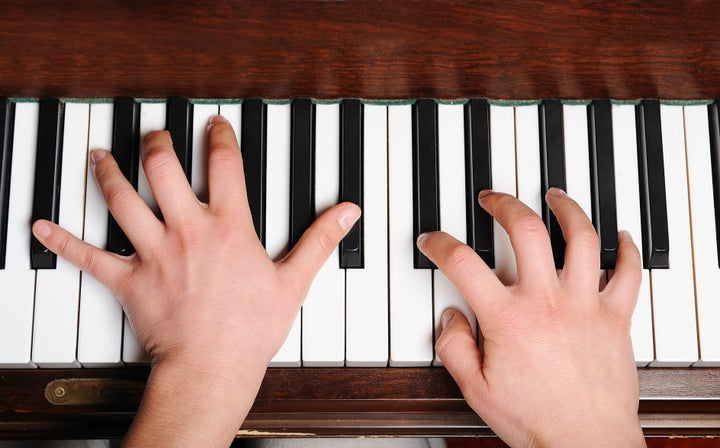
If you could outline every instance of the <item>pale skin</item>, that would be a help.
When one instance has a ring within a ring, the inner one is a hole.
[[[93,151],[91,167],[110,210],[138,252],[127,257],[111,254],[87,244],[47,220],[34,223],[33,232],[43,244],[114,290],[138,337],[152,358],[152,369],[143,399],[124,446],[229,446],[252,405],[269,361],[283,342],[319,268],[360,215],[359,207],[345,202],[331,208],[316,220],[284,260],[271,261],[256,237],[246,199],[241,153],[231,126],[219,115],[209,123],[208,203],[201,203],[194,195],[173,152],[171,139],[165,131],[150,133],[143,142],[143,166],[164,219],[159,220],[128,183],[107,151]],[[538,216],[511,196],[489,192],[481,194],[480,203],[508,231],[517,255],[518,282],[504,287],[491,271],[469,248],[441,231],[421,236],[418,245],[454,282],[477,315],[484,338],[481,355],[462,314],[450,309],[443,316],[443,330],[436,349],[473,409],[511,446],[644,446],[637,416],[638,388],[629,334],[630,320],[640,281],[640,256],[628,235],[621,233],[617,273],[602,292],[598,292],[598,242],[591,224],[578,205],[563,193],[552,189],[546,199],[562,225],[567,242],[565,270],[556,275],[547,234]]]

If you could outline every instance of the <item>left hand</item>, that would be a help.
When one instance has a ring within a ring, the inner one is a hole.
[[[348,203],[337,205],[318,218],[287,257],[277,262],[270,259],[256,236],[246,196],[242,159],[232,127],[220,115],[212,120],[209,129],[208,183],[209,201],[206,205],[196,198],[175,155],[169,134],[161,130],[145,137],[142,153],[143,167],[164,219],[158,219],[122,174],[109,152],[100,149],[92,152],[92,168],[109,209],[136,249],[136,253],[125,257],[106,252],[84,242],[53,223],[41,219],[32,226],[36,237],[48,248],[96,278],[114,292],[124,309],[139,340],[152,358],[153,374],[162,370],[179,382],[191,380],[194,385],[212,389],[215,384],[222,384],[222,394],[236,401],[232,426],[237,431],[254,398],[268,363],[285,339],[316,273],[361,213],[358,207]]]

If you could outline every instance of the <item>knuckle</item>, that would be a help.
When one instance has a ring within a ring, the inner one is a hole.
[[[150,172],[154,175],[159,176],[163,176],[167,174],[171,165],[172,159],[175,155],[159,147],[155,147],[147,150],[143,163],[143,166],[146,172]]]
[[[515,229],[518,233],[532,235],[530,236],[541,235],[547,235],[547,230],[544,223],[539,217],[535,215],[525,214],[517,219],[516,221],[511,224]]]
[[[595,249],[599,247],[599,239],[597,234],[594,229],[585,227],[581,229],[578,229],[572,232],[571,236],[573,243],[591,249]]]
[[[83,249],[80,245],[76,245],[75,242],[71,236],[68,235],[63,237],[59,243],[58,254],[65,258],[72,260],[73,263],[84,272],[93,273],[93,270],[97,262],[96,259],[96,255],[93,250],[81,250]]]
[[[459,271],[464,271],[471,263],[474,259],[475,255],[473,251],[464,245],[456,244],[449,249],[447,255],[446,263],[449,269]]]
[[[240,153],[238,149],[229,144],[222,142],[224,143],[215,143],[213,144],[209,153],[209,157],[216,161],[222,162],[225,161],[235,161]]]
[[[330,256],[334,250],[336,246],[335,240],[327,233],[321,231],[316,234],[314,238],[317,245],[320,249],[322,253],[326,258]]]
[[[112,189],[108,191],[104,192],[104,196],[107,207],[111,210],[119,210],[125,207],[127,203],[128,199],[128,192],[123,189]]]
[[[71,239],[69,235],[65,235],[61,237],[61,238],[58,242],[57,247],[57,251],[55,252],[59,254],[62,256],[67,256],[67,253],[68,255],[71,244]]]
[[[80,269],[85,272],[91,273],[95,272],[94,268],[95,268],[97,261],[96,255],[95,255],[94,251],[84,251],[79,254],[78,264]]]

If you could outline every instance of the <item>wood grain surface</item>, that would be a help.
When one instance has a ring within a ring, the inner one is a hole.
[[[375,99],[484,97],[493,99],[582,98],[602,97],[620,99],[652,98],[690,100],[720,97],[720,8],[712,1],[584,1],[538,2],[532,0],[393,2],[348,1],[344,2],[248,2],[40,1],[6,2],[0,10],[0,95],[21,96],[108,97],[123,95],[146,97],[240,98],[249,97],[284,98],[308,96],[318,98],[362,97]]]

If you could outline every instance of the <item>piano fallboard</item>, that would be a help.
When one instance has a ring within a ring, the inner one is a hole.
[[[720,46],[717,41],[720,10],[714,2],[638,1],[597,2],[475,1],[396,3],[361,1],[329,2],[232,2],[211,4],[184,1],[150,2],[39,1],[7,2],[0,12],[0,95],[12,96],[113,97],[117,96],[158,97],[185,95],[208,98],[277,98],[300,97],[325,98],[483,98],[516,100],[546,98],[613,98],[708,99],[720,96]]]
[[[332,436],[447,436],[493,435],[491,431],[467,405],[453,380],[444,368],[304,368],[300,369],[269,369],[252,409],[238,435],[244,437],[291,436],[309,437]],[[116,369],[66,369],[0,370],[0,438],[94,437],[121,437],[127,429],[137,408],[148,373],[148,367]],[[642,368],[638,370],[640,386],[640,420],[646,435],[712,435],[720,432],[720,369],[689,368],[685,369],[664,369]]]

